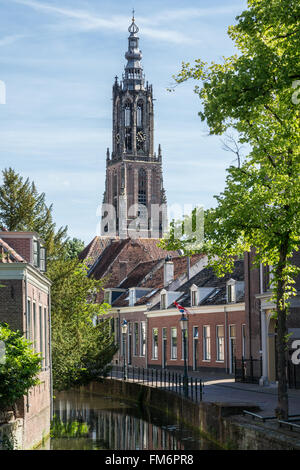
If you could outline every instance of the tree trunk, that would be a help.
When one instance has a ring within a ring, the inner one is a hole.
[[[283,272],[287,262],[287,242],[285,242],[281,245],[280,256],[280,261],[277,270],[277,293],[276,297],[277,321],[277,336],[276,349],[278,373],[278,401],[275,413],[278,419],[288,419],[288,394],[286,370],[287,365],[286,362],[286,346],[287,338],[286,340],[287,330],[286,326],[287,308],[284,297],[285,289],[285,281],[283,278]]]

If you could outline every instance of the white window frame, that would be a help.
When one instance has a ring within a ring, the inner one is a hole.
[[[153,329],[152,327],[152,360],[158,360],[158,335],[159,329],[158,327],[154,327]],[[156,329],[157,333],[156,337],[157,339],[155,344],[155,337],[154,332]]]
[[[217,352],[216,358],[216,362],[222,362],[222,364],[225,360],[225,326],[221,324],[220,325],[216,325],[216,354]],[[219,336],[218,331],[219,333],[219,328],[223,328],[223,336]],[[222,341],[218,341],[222,339],[224,340]]]
[[[171,352],[170,356],[171,360],[177,360],[178,358],[178,334],[177,327],[175,326],[173,327],[171,327],[171,339],[170,344]],[[173,338],[176,338],[176,355],[177,356],[173,357],[173,347],[174,349],[173,342]],[[176,336],[174,336],[173,337],[172,332],[174,329],[176,332]]]
[[[206,362],[210,362],[211,360],[211,329],[210,325],[203,325],[203,335],[202,334],[203,340],[203,361]],[[204,333],[205,332],[208,327],[209,335],[210,336],[206,336]]]

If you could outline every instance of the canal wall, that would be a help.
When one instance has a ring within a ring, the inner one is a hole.
[[[293,437],[278,431],[277,426],[258,422],[250,422],[242,414],[242,410],[246,409],[254,412],[260,409],[255,405],[236,403],[216,403],[204,402],[196,403],[174,393],[141,384],[112,379],[107,379],[102,383],[91,383],[87,389],[93,394],[108,395],[125,400],[139,403],[143,406],[148,406],[156,409],[201,433],[205,437],[226,449],[245,450],[300,450],[300,436]]]
[[[0,450],[19,450],[23,449],[24,421],[22,418],[15,419],[13,412],[0,412]]]

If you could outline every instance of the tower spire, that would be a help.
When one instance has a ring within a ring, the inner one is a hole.
[[[132,22],[128,29],[130,35],[128,39],[128,49],[124,57],[127,59],[127,64],[125,68],[125,72],[123,76],[123,81],[124,89],[133,90],[139,90],[144,89],[144,79],[143,70],[140,62],[142,58],[142,53],[139,47],[139,38],[137,35],[139,29],[135,22],[135,11],[133,10]]]

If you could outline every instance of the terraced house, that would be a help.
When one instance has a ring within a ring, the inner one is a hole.
[[[51,334],[50,313],[51,299],[50,295],[51,281],[45,276],[46,264],[46,254],[42,241],[35,232],[12,232],[2,231],[0,235],[0,283],[4,287],[0,289],[0,321],[8,324],[11,329],[21,331],[27,339],[33,343],[34,350],[42,354],[42,368],[39,376],[40,384],[32,388],[29,394],[17,403],[17,418],[23,419],[23,437],[22,448],[27,449],[39,443],[44,436],[49,434],[51,407],[51,347],[50,340]]]

